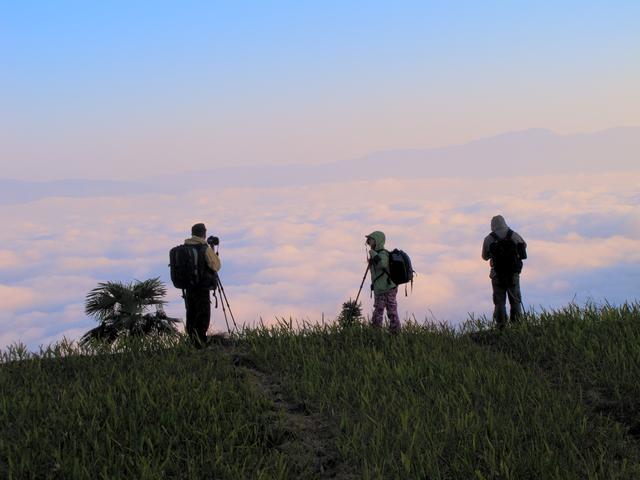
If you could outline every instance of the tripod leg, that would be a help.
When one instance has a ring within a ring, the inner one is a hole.
[[[238,331],[238,328],[233,314],[226,295],[226,293],[223,288],[222,291],[222,293],[228,309],[236,332]]]
[[[225,292],[224,287],[221,280],[219,276],[218,277],[218,283],[219,289],[221,293],[221,302],[223,306],[223,312],[224,310],[224,306],[225,302],[228,309],[236,332],[238,331],[237,325],[233,314]]]
[[[221,302],[223,314],[225,321],[227,327],[228,333],[231,333],[226,312],[225,305],[224,301],[221,298]]]

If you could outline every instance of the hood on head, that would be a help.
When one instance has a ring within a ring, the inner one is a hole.
[[[496,232],[500,230],[505,230],[509,228],[506,223],[505,218],[501,215],[497,215],[492,218],[491,223],[491,230],[492,232]]]
[[[384,246],[386,238],[384,233],[380,231],[375,231],[366,236],[366,238],[372,238],[375,242],[375,250],[380,250],[384,249]]]

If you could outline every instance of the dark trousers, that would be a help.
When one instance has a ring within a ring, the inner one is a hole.
[[[494,319],[499,327],[503,327],[507,324],[506,303],[507,297],[510,305],[510,310],[509,321],[516,322],[520,319],[522,311],[522,301],[519,278],[519,274],[514,274],[512,281],[501,281],[496,277],[492,278],[494,313]]]
[[[201,346],[206,343],[206,334],[210,324],[211,306],[210,294],[208,289],[195,289],[191,290],[186,290],[185,294],[186,314],[186,332],[193,340],[196,345]]]

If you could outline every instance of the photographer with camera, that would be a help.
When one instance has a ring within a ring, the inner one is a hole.
[[[186,309],[186,332],[193,340],[197,347],[205,346],[207,338],[206,334],[210,324],[211,308],[210,290],[215,290],[218,285],[218,278],[217,273],[221,268],[221,261],[211,245],[216,245],[220,242],[217,237],[210,237],[206,241],[206,226],[202,223],[197,223],[191,229],[192,237],[185,240],[182,249],[187,251],[186,259],[192,262],[182,262],[178,260],[174,263],[180,264],[184,263],[193,264],[192,272],[187,271],[185,275],[193,275],[194,269],[196,278],[191,278],[177,282],[173,277],[174,285],[183,289]],[[174,272],[172,268],[172,278]]]

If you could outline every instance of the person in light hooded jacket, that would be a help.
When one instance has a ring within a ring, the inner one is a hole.
[[[185,289],[186,323],[185,330],[196,346],[201,347],[205,345],[207,341],[206,334],[210,325],[211,311],[211,303],[209,287]],[[201,247],[207,247],[204,250],[205,267],[211,272],[218,272],[221,268],[221,262],[219,257],[207,243],[206,238],[206,226],[202,223],[198,223],[193,225],[191,230],[192,236],[184,241],[184,245],[191,245]]]
[[[504,327],[507,321],[506,306],[506,299],[509,298],[510,308],[509,321],[514,322],[519,321],[522,311],[522,299],[520,285],[520,275],[522,268],[522,260],[527,258],[526,248],[527,244],[519,234],[509,228],[503,216],[497,215],[491,219],[491,233],[485,237],[482,248],[482,258],[490,261],[491,270],[490,275],[493,291],[494,319],[499,327]],[[495,268],[495,264],[493,256],[497,242],[506,239],[514,243],[513,254],[513,267],[508,271],[499,275]]]
[[[384,233],[380,231],[375,231],[366,236],[367,245],[370,247],[369,256],[369,263],[372,283],[371,288],[374,294],[374,309],[372,317],[372,323],[375,328],[379,328],[382,326],[384,310],[386,309],[390,324],[390,333],[397,334],[400,329],[400,323],[397,308],[397,285],[391,280],[389,270],[389,252],[384,249],[386,237]]]

